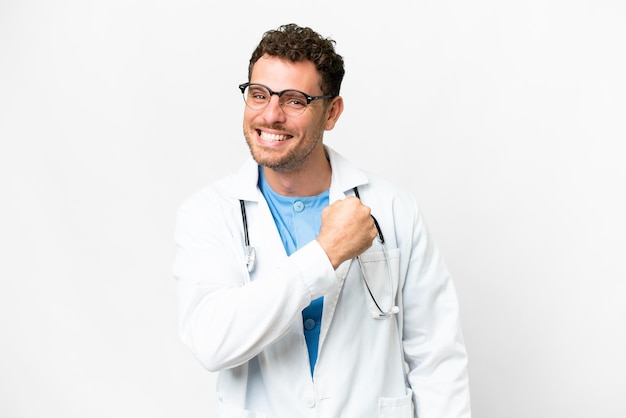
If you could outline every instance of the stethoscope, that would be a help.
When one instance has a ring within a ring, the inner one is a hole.
[[[248,272],[252,272],[254,268],[256,259],[256,252],[254,247],[250,245],[248,226],[245,204],[243,200],[240,200],[240,206],[243,225],[244,235],[245,262]],[[363,263],[360,256],[356,256],[360,268],[365,286],[377,310],[370,315],[375,319],[388,318],[399,312],[398,306],[393,306],[388,310],[383,310],[377,301],[369,286]],[[391,276],[391,270],[385,240],[381,229],[375,217],[371,215],[377,230],[377,239],[382,247],[390,292],[393,292],[393,286]],[[354,186],[353,190],[356,197],[360,199],[358,188]]]

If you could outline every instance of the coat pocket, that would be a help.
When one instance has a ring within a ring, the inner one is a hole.
[[[405,396],[397,397],[383,397],[379,398],[379,411],[378,418],[414,418],[414,410],[412,398],[412,390],[407,388]]]
[[[264,413],[256,412],[243,409],[236,406],[226,404],[218,397],[217,413],[216,418],[267,418],[267,415]]]
[[[399,259],[400,251],[397,247],[386,251],[369,251],[358,256],[358,263],[360,268],[370,313],[374,316],[391,312],[392,308],[396,305],[396,297],[398,289],[399,277]]]

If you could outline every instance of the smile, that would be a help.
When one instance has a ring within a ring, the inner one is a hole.
[[[291,136],[290,135],[286,135],[272,134],[264,131],[258,130],[258,133],[261,139],[265,141],[272,142],[277,142],[284,141],[291,138]]]

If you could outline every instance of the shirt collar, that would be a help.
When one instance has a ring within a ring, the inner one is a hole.
[[[331,202],[339,199],[343,199],[347,194],[352,194],[351,190],[355,187],[368,183],[368,178],[366,173],[355,166],[329,146],[325,145],[324,147],[329,159],[332,169],[331,185],[329,192],[329,198]],[[227,177],[218,183],[218,187],[222,188],[225,193],[230,194],[233,198],[250,201],[259,201],[261,194],[257,186],[258,180],[258,165],[250,156],[244,163],[236,174]]]

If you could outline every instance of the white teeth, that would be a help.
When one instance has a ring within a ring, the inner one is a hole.
[[[273,134],[262,131],[260,131],[260,138],[266,141],[283,141],[289,138],[287,135],[281,135]]]

